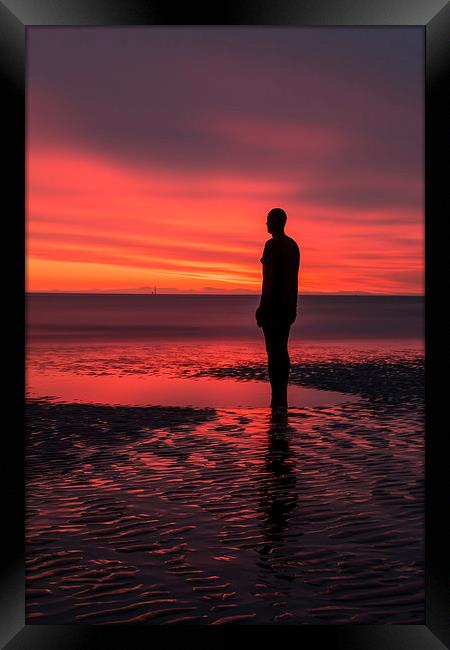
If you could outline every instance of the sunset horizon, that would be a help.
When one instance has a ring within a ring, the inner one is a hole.
[[[67,290],[61,291],[49,289],[42,290],[26,291],[27,294],[52,294],[107,295],[155,295],[154,291],[150,289],[146,290],[136,289],[120,290],[97,290],[93,289],[77,290]],[[343,291],[329,292],[312,292],[302,291],[299,295],[317,297],[323,296],[364,297],[390,297],[394,298],[405,297],[412,297],[416,298],[425,297],[425,293],[402,293],[396,294],[392,293],[362,292],[347,292]],[[247,292],[217,291],[204,291],[200,292],[192,291],[169,291],[156,287],[156,295],[178,296],[190,296],[194,295],[198,296],[202,295],[207,296],[254,296],[258,297],[261,293],[248,291]]]
[[[422,42],[414,28],[341,30],[258,28],[194,28],[104,28],[100,30],[32,28],[29,35],[27,96],[27,291],[36,292],[146,293],[140,288],[157,286],[165,293],[259,293],[261,281],[261,253],[268,236],[265,225],[266,213],[276,205],[287,210],[286,232],[298,242],[301,251],[300,294],[423,295],[423,223]]]

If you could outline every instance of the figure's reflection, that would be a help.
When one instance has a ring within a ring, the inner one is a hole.
[[[264,543],[260,550],[262,563],[268,563],[275,550],[283,546],[285,536],[298,499],[296,487],[294,456],[289,444],[289,439],[294,429],[289,426],[287,409],[272,409],[269,417],[268,436],[268,444],[260,487],[260,505],[263,516],[263,528]]]

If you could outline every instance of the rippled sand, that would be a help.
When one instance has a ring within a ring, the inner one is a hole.
[[[390,378],[389,396],[398,385],[397,399],[375,399],[378,392],[338,406],[290,409],[288,417],[262,409],[203,409],[51,403],[44,400],[30,400],[27,407],[27,619],[28,623],[147,624],[219,624],[424,623],[423,401],[416,389],[408,396],[408,386],[420,386],[412,363],[410,369],[389,368],[374,380],[381,387]],[[262,369],[247,370],[210,371],[214,375],[252,378]],[[350,370],[328,365],[321,386],[334,367],[348,378]],[[320,385],[320,379],[311,372],[309,385]]]

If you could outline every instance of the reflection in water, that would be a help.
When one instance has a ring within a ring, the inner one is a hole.
[[[101,375],[77,374],[70,372],[56,372],[52,370],[45,372],[30,369],[27,374],[27,396],[34,397],[51,396],[54,401],[125,405],[161,405],[224,408],[233,407],[244,408],[251,407],[264,408],[270,400],[270,387],[266,381],[248,381],[244,382],[232,379],[221,379],[206,377],[197,378],[172,376],[161,373],[147,374]],[[298,406],[334,405],[354,399],[337,391],[315,389],[301,386],[291,385],[289,389],[290,404]]]
[[[261,550],[261,561],[260,566],[270,567],[269,559],[275,550],[283,546],[284,540],[284,534],[288,527],[290,519],[297,504],[298,499],[296,482],[295,463],[294,455],[289,444],[289,438],[295,431],[294,427],[289,427],[287,409],[275,409],[271,410],[269,417],[268,438],[268,444],[264,462],[264,471],[260,486],[261,498],[260,506],[264,516],[263,523],[263,534],[265,543]]]
[[[328,624],[359,623],[422,624],[424,619],[423,536],[423,345],[421,329],[422,299],[305,297],[298,339],[293,331],[290,352],[292,365],[288,413],[266,411],[270,397],[262,332],[255,327],[251,297],[178,296],[40,296],[28,299],[27,393],[35,397],[52,396],[55,400],[29,400],[27,407],[27,519],[26,532],[27,622],[43,624]],[[360,395],[370,378],[370,392],[363,399],[334,393],[345,389]],[[294,386],[294,381],[329,392]]]
[[[27,406],[27,621],[66,624],[279,623],[423,622],[423,438],[419,412],[376,408],[367,402],[345,404],[331,408],[289,409],[289,414],[263,409],[210,409],[123,407],[31,401]]]

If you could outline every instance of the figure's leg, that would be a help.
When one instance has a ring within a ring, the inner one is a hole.
[[[288,342],[290,330],[290,324],[284,324],[282,330],[282,337],[283,349],[282,353],[283,361],[283,379],[287,385],[288,384],[290,369],[290,358],[288,348]]]
[[[266,347],[268,355],[268,362],[269,376],[272,389],[272,406],[277,407],[287,407],[287,390],[290,362],[287,346],[290,326],[283,323],[275,325],[269,329],[265,330],[266,342]]]
[[[265,338],[265,344],[268,361],[268,372],[271,389],[271,393],[272,397],[271,406],[274,406],[274,392],[276,396],[277,376],[277,359],[276,342],[277,340],[276,331],[272,325],[263,325],[263,330]]]
[[[272,384],[273,372],[273,332],[272,328],[267,325],[263,325],[262,327],[265,339],[265,345],[267,354],[268,362],[268,369],[269,379]]]

